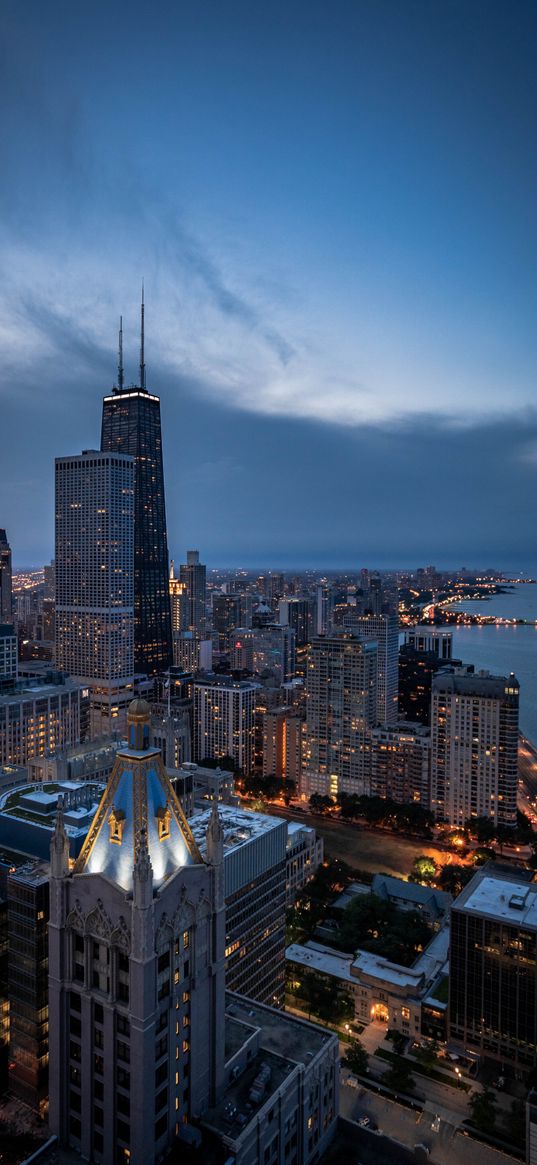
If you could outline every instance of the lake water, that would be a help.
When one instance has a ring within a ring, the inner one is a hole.
[[[474,664],[477,669],[485,669],[498,674],[508,674],[513,671],[520,682],[520,729],[533,743],[537,745],[537,626],[481,626],[453,627],[453,655],[466,663]],[[537,584],[519,584],[505,594],[495,595],[489,600],[479,600],[453,604],[451,609],[509,618],[537,619]]]

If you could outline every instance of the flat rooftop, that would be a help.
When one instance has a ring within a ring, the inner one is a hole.
[[[487,866],[482,873],[478,873],[464,889],[457,899],[452,909],[466,913],[472,913],[508,923],[514,926],[537,930],[537,884],[526,880],[514,871],[511,877],[507,871],[502,870],[492,874]]]
[[[257,1032],[259,1050],[237,1078],[229,1083],[219,1104],[205,1114],[202,1123],[232,1141],[238,1140],[251,1122],[257,1120],[259,1112],[266,1106],[285,1080],[300,1063],[307,1066],[316,1055],[337,1039],[333,1033],[283,1012],[229,993],[226,997],[226,1057],[228,1061],[239,1052],[241,1047]],[[270,1073],[263,1095],[259,1100],[252,1100],[250,1092],[261,1070],[265,1065]]]
[[[277,829],[281,829],[283,819],[232,806],[219,804],[218,809],[224,833],[224,852],[231,851],[247,844],[254,839],[268,834]],[[197,811],[188,822],[201,853],[205,854],[206,842],[206,833],[212,810],[212,804],[208,808]]]
[[[286,951],[286,959],[307,969],[333,976],[352,985],[356,985],[356,977],[351,974],[351,966],[353,962],[353,956],[338,953],[330,948],[314,942],[309,942],[305,944],[291,944]]]

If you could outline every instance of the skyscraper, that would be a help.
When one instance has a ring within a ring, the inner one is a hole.
[[[188,592],[186,583],[176,578],[173,559],[170,566],[169,583],[169,588],[171,611],[172,634],[184,632],[188,629],[189,605]]]
[[[160,399],[147,391],[144,346],[144,304],[142,295],[142,315],[139,386],[124,387],[122,329],[120,325],[118,381],[111,395],[104,398],[103,409],[101,447],[103,451],[130,454],[134,459],[134,666],[136,672],[151,674],[167,669],[172,660],[172,646],[168,572],[168,557],[160,411]]]
[[[486,672],[473,673],[469,668],[447,668],[433,677],[431,715],[432,750],[431,755],[431,808],[439,820],[461,828],[469,818],[488,817],[497,825],[515,826],[517,813],[519,684],[515,676],[494,676]]]
[[[368,794],[370,786],[370,750],[368,732],[377,720],[377,642],[360,642],[354,634],[348,632],[325,637],[315,637],[309,645],[306,681],[306,719],[304,759],[300,790],[307,796],[314,792],[336,796],[340,792]]]
[[[98,735],[125,728],[126,705],[132,697],[133,671],[133,572],[134,540],[133,485],[134,467],[132,457],[120,452],[85,451],[81,455],[56,459],[56,660],[59,668],[86,684],[90,690],[92,735]]]
[[[398,657],[399,647],[398,616],[390,613],[375,613],[368,615],[353,614],[344,616],[344,626],[348,626],[364,641],[376,640],[378,644],[378,670],[377,715],[378,721],[384,724],[394,724],[398,718]]]
[[[11,550],[7,538],[5,529],[0,529],[0,623],[5,624],[9,624],[13,623],[12,602],[12,571]]]
[[[188,602],[187,607],[188,612],[186,629],[195,632],[204,639],[206,624],[206,566],[199,561],[199,551],[190,549],[187,553],[187,563],[180,566],[180,581],[186,585]]]
[[[51,845],[51,883],[49,937],[50,1126],[61,1142],[78,1149],[84,1158],[107,1165],[151,1165],[167,1150],[183,1125],[219,1100],[224,1084],[224,924],[223,833],[215,803],[207,828],[206,859],[202,858],[157,751],[150,746],[150,708],[144,701],[134,700],[128,714],[128,748],[119,752],[105,793],[73,869],[69,865],[69,844],[60,810]]]

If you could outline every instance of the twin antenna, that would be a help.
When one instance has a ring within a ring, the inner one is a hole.
[[[139,370],[140,380],[139,387],[145,391],[146,387],[146,375],[144,337],[145,326],[144,315],[145,311],[144,296],[144,285],[142,281],[141,318],[140,361]],[[125,384],[123,356],[123,329],[122,316],[120,316],[118,358],[118,390],[123,391]]]

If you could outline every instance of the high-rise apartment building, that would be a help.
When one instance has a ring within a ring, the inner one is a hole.
[[[357,613],[344,616],[343,625],[351,628],[356,635],[366,642],[376,640],[378,644],[377,716],[379,723],[392,724],[398,720],[398,672],[399,628],[397,615],[388,613],[365,615]],[[371,577],[371,583],[375,580]]]
[[[405,631],[405,644],[417,651],[434,654],[442,661],[450,661],[452,656],[452,642],[453,636],[451,631],[445,628],[425,625],[418,625]]]
[[[254,765],[256,696],[259,685],[247,680],[237,680],[225,675],[213,675],[196,679],[193,686],[194,709],[193,714],[193,759],[197,762],[229,756],[246,775],[252,771]]]
[[[132,457],[122,452],[87,451],[77,456],[56,459],[56,659],[58,667],[87,685],[90,691],[92,735],[97,736],[124,729],[127,704],[132,697],[134,670],[133,602],[134,598],[134,465]]]
[[[180,581],[185,584],[187,596],[187,622],[186,629],[194,632],[204,638],[206,627],[206,566],[199,561],[199,551],[190,549],[187,553],[187,563],[180,566]]]
[[[531,882],[531,872],[502,867],[499,863],[489,863],[476,874],[451,905],[448,1029],[450,1045],[472,1058],[482,1058],[508,1065],[514,1072],[526,1072],[537,1065],[537,885]]]
[[[144,349],[144,307],[142,301],[142,326],[139,386],[124,387],[121,329],[118,384],[103,401],[101,448],[104,452],[131,455],[134,459],[134,670],[138,673],[152,674],[167,669],[172,660],[171,621],[168,576],[168,556],[160,410],[160,398],[147,390]]]
[[[305,746],[301,790],[307,796],[314,792],[335,796],[340,792],[368,794],[370,786],[370,757],[369,730],[377,722],[377,641],[364,642],[351,632],[325,637],[315,637],[309,645],[306,680],[306,713]]]
[[[515,826],[517,809],[519,684],[515,676],[504,677],[447,667],[433,678],[431,722],[432,742],[431,765],[431,809],[439,820],[460,827],[471,817],[488,817],[497,825]]]
[[[12,567],[11,550],[7,537],[5,529],[0,529],[0,623],[5,624],[11,624],[13,620],[12,597]]]
[[[401,803],[417,803],[429,811],[430,805],[430,768],[431,746],[430,730],[421,724],[404,722],[389,726],[378,726],[371,731],[371,794],[389,798]]]
[[[263,716],[262,726],[263,734],[263,776],[275,776],[287,782],[292,782],[298,791],[301,779],[304,724],[303,718],[297,715],[294,709],[284,707],[267,711]]]
[[[316,587],[314,614],[314,620],[313,633],[317,635],[321,635],[329,633],[331,629],[333,607],[334,605],[334,593],[330,584],[326,583],[321,583]]]
[[[87,1159],[107,1165],[152,1165],[167,1150],[186,1123],[219,1101],[224,1085],[224,908],[223,833],[215,804],[207,830],[205,862],[202,858],[157,751],[150,746],[150,708],[140,699],[131,704],[128,717],[128,748],[119,753],[105,793],[73,869],[69,864],[69,844],[60,810],[51,845],[49,948],[50,1096],[49,1121],[52,1132]]]

